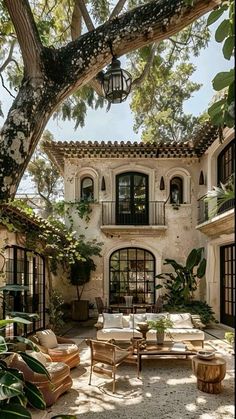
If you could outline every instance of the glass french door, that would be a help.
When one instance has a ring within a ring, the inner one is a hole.
[[[220,283],[221,309],[220,318],[222,323],[231,327],[235,327],[235,247],[234,243],[229,245],[225,245],[220,248]]]
[[[131,172],[118,175],[116,179],[116,224],[125,225],[148,225],[148,177],[147,175],[135,172]]]

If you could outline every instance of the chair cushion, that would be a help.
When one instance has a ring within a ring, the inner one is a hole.
[[[65,343],[63,344],[58,344],[57,347],[49,349],[48,353],[50,356],[53,355],[63,355],[72,354],[76,352],[78,352],[78,348],[76,344]]]
[[[123,314],[121,313],[103,313],[103,320],[104,318],[103,327],[104,329],[111,328],[123,328],[123,321],[122,323]]]
[[[26,353],[43,364],[45,367],[47,363],[47,359],[46,358],[42,352],[38,352],[31,350],[26,350]]]
[[[193,328],[193,324],[191,318],[191,314],[187,313],[178,313],[174,314],[169,314],[169,318],[173,323],[172,328],[186,328],[191,329]]]
[[[131,329],[136,328],[137,328],[138,323],[141,323],[146,321],[146,312],[145,314],[143,313],[144,314],[138,313],[140,314],[130,314],[129,326]]]
[[[49,349],[57,347],[57,345],[58,345],[56,336],[52,330],[50,329],[46,329],[48,330],[38,331],[37,330],[36,334],[39,340],[40,345],[41,345]]]

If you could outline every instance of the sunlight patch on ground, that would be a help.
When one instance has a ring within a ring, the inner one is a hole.
[[[185,384],[185,385],[189,383],[194,383],[196,380],[197,379],[193,376],[188,378],[186,377],[181,378],[175,379],[177,378],[171,379],[169,379],[165,382],[169,385],[174,385]]]
[[[192,404],[187,404],[186,406],[186,410],[192,412],[196,411],[197,409],[197,408],[196,404],[190,403]]]

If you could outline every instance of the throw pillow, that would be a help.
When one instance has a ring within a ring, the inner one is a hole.
[[[191,314],[187,313],[177,313],[175,314],[169,314],[169,318],[173,323],[172,328],[181,328],[190,329],[194,327],[191,318]]]
[[[129,315],[123,315],[123,319],[122,320],[123,324],[123,328],[129,328]]]
[[[121,313],[103,313],[103,319],[104,319],[103,323],[103,327],[104,329],[117,328],[123,328],[123,321],[122,323],[123,314]]]
[[[27,350],[26,353],[43,364],[45,366],[46,366],[47,360],[43,353],[42,352],[38,352],[31,350]]]
[[[146,313],[142,314],[141,313],[139,314],[130,314],[129,326],[131,329],[136,328],[138,323],[141,323],[146,321]]]
[[[49,349],[50,349],[54,348],[58,346],[56,335],[54,333],[51,329],[46,329],[48,330],[38,331],[37,330],[36,334],[39,340],[40,345],[41,345]]]
[[[165,312],[161,313],[146,313],[146,319],[147,321],[151,321],[160,320],[158,319],[165,317],[163,318],[167,318],[169,313]]]

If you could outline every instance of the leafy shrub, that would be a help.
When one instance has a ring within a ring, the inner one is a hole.
[[[203,324],[208,325],[213,322],[217,323],[214,312],[210,306],[204,301],[196,300],[192,300],[191,302],[187,303],[183,303],[176,305],[165,304],[164,309],[170,312],[178,312],[180,313],[187,312],[191,314],[198,314]]]

